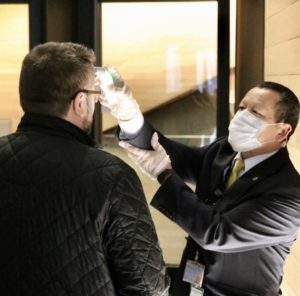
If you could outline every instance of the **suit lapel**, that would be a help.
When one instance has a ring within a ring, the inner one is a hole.
[[[237,153],[233,151],[231,147],[227,141],[222,150],[217,154],[212,165],[210,180],[211,180],[210,186],[209,190],[210,190],[211,195],[218,195],[218,194],[222,195],[224,190],[224,172],[225,168],[229,166]]]
[[[251,188],[268,177],[278,172],[289,160],[287,149],[283,148],[278,151],[277,153],[258,164],[248,171],[243,175],[230,187],[223,194],[229,194],[238,198],[243,195]]]

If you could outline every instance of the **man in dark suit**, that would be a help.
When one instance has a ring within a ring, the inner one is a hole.
[[[144,121],[137,105],[130,92],[114,89],[115,102],[110,104],[108,92],[103,95],[102,102],[111,109],[113,115],[119,120],[121,145],[127,150],[129,155],[145,173],[158,180],[162,184],[150,204],[186,231],[189,235],[171,296],[199,295],[212,296],[273,296],[281,295],[280,286],[282,279],[284,263],[297,234],[300,223],[300,177],[290,160],[286,146],[287,141],[295,130],[299,117],[299,101],[293,92],[280,84],[266,81],[250,90],[240,103],[239,109],[229,125],[229,137],[222,137],[206,147],[188,147],[170,140],[154,130],[148,122]],[[186,184],[187,181],[196,183],[195,193]],[[238,162],[240,167],[239,173],[235,168]],[[125,106],[129,111],[124,116]],[[204,274],[203,281],[200,274]]]

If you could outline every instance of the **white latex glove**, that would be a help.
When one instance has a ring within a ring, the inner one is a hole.
[[[138,116],[141,116],[141,112],[138,104],[134,98],[130,89],[126,84],[118,71],[112,66],[104,67],[106,71],[96,72],[96,84],[101,88],[102,92],[100,99],[100,103],[106,107],[110,109],[111,113],[117,120],[122,121],[128,121],[133,119]]]
[[[144,150],[137,147],[133,146],[128,143],[123,141],[119,142],[120,146],[127,150],[128,155],[140,168],[143,172],[154,179],[162,172],[167,169],[171,167],[171,162],[169,156],[166,152],[164,148],[160,144],[158,140],[158,134],[155,132],[152,137],[151,144],[154,150]]]

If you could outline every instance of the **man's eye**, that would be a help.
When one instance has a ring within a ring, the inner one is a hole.
[[[255,109],[251,110],[252,113],[258,116],[263,116],[256,110]]]
[[[256,110],[250,110],[251,113],[257,117],[263,119],[264,117],[261,113]]]

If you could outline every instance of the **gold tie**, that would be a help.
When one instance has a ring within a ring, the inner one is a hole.
[[[236,180],[238,178],[239,174],[244,168],[244,161],[241,159],[237,158],[234,163],[232,170],[227,180],[226,185],[226,189],[230,187]]]

